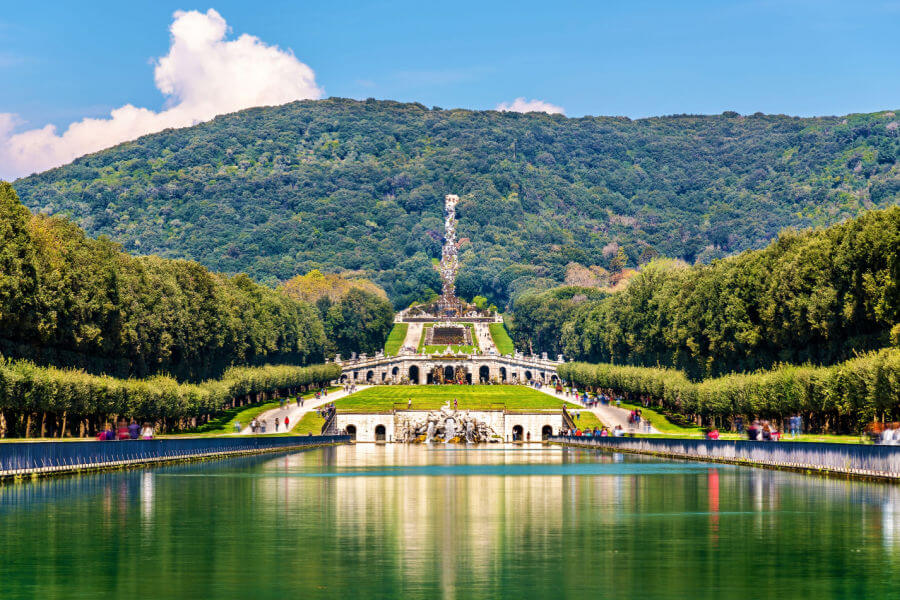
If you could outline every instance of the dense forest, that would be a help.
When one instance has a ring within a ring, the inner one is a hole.
[[[764,247],[783,227],[833,224],[865,210],[896,204],[900,193],[900,121],[893,112],[814,118],[762,115],[675,116],[633,120],[617,117],[572,118],[536,113],[429,109],[418,104],[330,99],[246,110],[186,129],[164,131],[76,160],[72,164],[14,182],[25,204],[35,212],[68,216],[93,236],[106,234],[129,252],[192,259],[220,272],[244,272],[258,282],[274,285],[316,268],[328,273],[355,269],[384,287],[397,308],[428,297],[441,287],[430,259],[440,256],[442,195],[459,193],[460,295],[468,299],[481,294],[500,307],[522,292],[560,285],[572,264],[615,271],[644,264],[658,256],[705,262],[747,249]]]
[[[82,368],[88,371],[123,377],[168,373],[180,379],[198,380],[218,376],[232,365],[257,365],[270,362],[305,364],[322,360],[325,346],[323,323],[315,307],[252,282],[245,274],[231,277],[215,274],[194,262],[147,257],[131,258],[107,238],[91,239],[72,224],[60,218],[32,215],[18,200],[10,184],[0,183],[0,351],[5,357],[30,359],[39,364]]]
[[[518,347],[565,353],[567,357],[594,362],[680,369],[693,379],[773,367],[781,363],[831,365],[860,353],[900,343],[900,207],[871,211],[840,225],[800,232],[786,231],[764,249],[746,252],[705,265],[690,266],[670,260],[656,260],[643,267],[621,292],[606,293],[586,288],[566,287],[517,297],[510,326]]]

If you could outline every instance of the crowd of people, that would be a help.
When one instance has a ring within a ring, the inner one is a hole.
[[[141,439],[148,440],[154,438],[154,427],[149,423],[144,423],[143,426],[137,424],[136,420],[132,420],[129,425],[125,420],[120,422],[116,430],[114,430],[111,424],[107,424],[104,430],[100,431],[97,436],[97,440],[102,441],[131,440],[136,440]]]
[[[333,402],[317,409],[318,414],[327,422],[336,412],[336,408]]]
[[[633,435],[633,433],[629,434],[621,425],[617,425],[610,430],[606,426],[581,429],[577,427],[568,429],[564,429],[559,433],[563,436],[576,437],[623,437],[627,435]]]

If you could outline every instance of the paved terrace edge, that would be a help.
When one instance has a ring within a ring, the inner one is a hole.
[[[240,438],[236,437],[218,438],[214,437],[200,438],[106,441],[26,442],[13,442],[0,444],[0,484],[12,483],[49,477],[133,468],[173,463],[223,459],[238,456],[292,451],[351,443],[351,437],[344,435],[328,436],[292,436]],[[22,468],[10,468],[9,454],[22,443],[33,448],[59,446],[74,450],[80,446],[85,452],[68,456],[54,456],[49,453],[43,459],[43,466],[38,466],[34,460],[32,466],[18,465]],[[104,457],[90,452],[103,449],[120,450]],[[213,443],[225,441],[227,447]],[[190,446],[191,441],[195,446],[192,450]]]
[[[632,438],[607,438],[554,436],[548,439],[549,443],[566,447],[630,453],[707,462],[712,462],[790,471],[848,479],[871,480],[900,483],[900,446],[888,446],[807,442],[757,442],[753,441]]]

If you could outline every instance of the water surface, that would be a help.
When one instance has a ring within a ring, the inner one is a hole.
[[[431,448],[361,445],[241,458],[192,465],[49,480],[0,488],[0,598],[282,599],[287,598],[551,598],[587,596],[605,598],[900,598],[900,488],[891,485],[841,481],[773,471],[552,448]]]

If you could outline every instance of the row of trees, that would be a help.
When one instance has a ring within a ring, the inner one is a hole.
[[[780,421],[793,414],[801,414],[811,429],[828,432],[858,432],[874,421],[900,421],[900,349],[890,348],[866,354],[828,367],[779,365],[773,369],[746,374],[731,374],[698,382],[691,381],[682,372],[672,369],[572,362],[560,365],[558,375],[580,387],[611,390],[625,394],[634,401],[648,399],[664,411],[688,418],[700,424],[727,426],[738,415],[746,419],[763,418]]]
[[[354,351],[372,354],[383,348],[393,325],[394,310],[383,289],[368,280],[350,275],[332,274],[324,275],[316,269],[304,275],[297,276],[280,285],[278,290],[287,296],[314,304],[324,325],[326,355],[340,354],[346,358]]]
[[[106,238],[90,239],[74,225],[62,219],[31,214],[20,202],[10,185],[0,182],[0,355],[30,359],[39,364],[74,367],[121,377],[144,377],[158,373],[170,374],[180,380],[198,381],[218,377],[230,366],[272,363],[304,364],[318,361],[335,352],[370,351],[384,344],[394,312],[383,291],[369,282],[356,280],[334,300],[327,295],[314,304],[306,298],[291,298],[291,288],[281,292],[256,284],[245,275],[230,277],[211,272],[196,263],[150,256],[131,257]],[[362,346],[356,342],[353,332],[361,332]]]
[[[340,377],[340,366],[333,363],[308,366],[268,365],[257,367],[233,367],[226,370],[221,378],[197,383],[180,383],[172,377],[158,375],[142,379],[122,379],[104,375],[94,375],[81,370],[37,366],[30,361],[0,359],[0,437],[56,437],[93,435],[107,423],[115,423],[117,419],[135,419],[140,422],[153,422],[163,431],[181,430],[204,423],[226,408],[288,395],[311,388],[321,387]]]
[[[531,342],[535,351],[562,352],[567,356],[591,362],[672,367],[682,370],[693,379],[766,368],[781,363],[831,365],[855,354],[900,343],[900,206],[869,212],[844,224],[803,232],[785,231],[766,248],[693,267],[671,260],[655,260],[643,268],[623,290],[598,299],[578,288],[565,288],[539,294],[524,295],[514,302],[513,334],[520,348]]]

